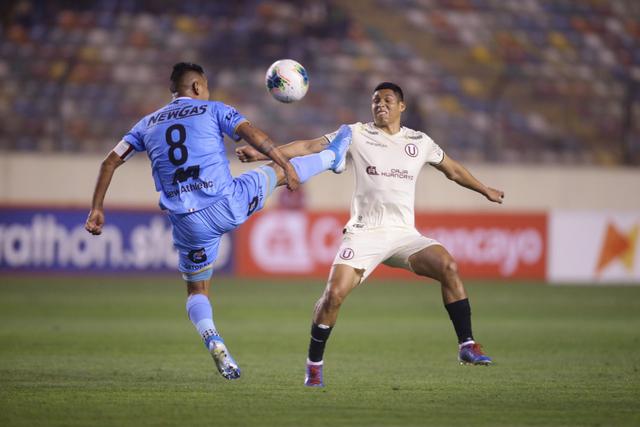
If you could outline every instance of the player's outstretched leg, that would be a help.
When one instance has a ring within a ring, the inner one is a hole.
[[[342,173],[346,168],[346,155],[348,148],[352,141],[352,135],[351,128],[347,125],[342,125],[339,129],[336,135],[326,149],[335,153],[335,157],[331,169],[336,173]]]
[[[332,170],[336,173],[341,173],[345,170],[346,164],[346,154],[352,141],[351,129],[347,125],[343,125],[326,149],[320,152],[290,159],[291,163],[294,167],[301,183],[304,183],[312,177],[328,170]],[[281,186],[285,184],[285,178],[283,170],[273,162],[258,168],[263,170],[276,182],[271,187]],[[269,168],[273,171],[269,173]]]
[[[306,368],[304,385],[310,387],[324,387],[323,368],[323,357],[326,343],[336,322],[337,317],[341,304],[351,291],[361,280],[362,272],[347,265],[340,264],[333,266],[325,291],[315,306],[309,347]]]
[[[458,359],[461,364],[474,365],[488,365],[492,364],[492,359],[483,352],[480,344],[476,343],[473,337],[471,323],[471,313],[470,304],[463,284],[458,274],[457,266],[453,258],[442,245],[433,245],[425,248],[409,257],[409,261],[413,270],[417,274],[435,279],[440,282],[444,304],[458,337]]]
[[[228,350],[222,338],[217,331],[213,319],[213,311],[208,297],[209,277],[205,280],[191,281],[187,281],[188,296],[186,306],[187,313],[190,319],[198,331],[203,341],[205,346],[210,353],[220,374],[225,378],[230,380],[239,378],[241,373],[240,369]]]

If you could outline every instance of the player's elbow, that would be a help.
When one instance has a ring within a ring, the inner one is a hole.
[[[114,170],[124,162],[116,153],[112,152],[102,161],[101,165],[101,169],[106,170]]]
[[[241,137],[244,140],[255,148],[256,148],[263,142],[270,138],[267,134],[259,128],[258,128],[248,123],[244,126],[241,125],[238,129],[238,133]]]
[[[449,179],[455,182],[459,182],[461,175],[456,169],[450,169],[445,171],[445,176]]]

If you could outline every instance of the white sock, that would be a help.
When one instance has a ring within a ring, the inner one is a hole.
[[[459,345],[459,349],[460,349],[465,346],[473,344],[475,344],[475,341],[471,340],[467,341],[466,341],[460,344]]]

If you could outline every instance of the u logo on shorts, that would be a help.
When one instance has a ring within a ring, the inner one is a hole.
[[[345,248],[340,254],[340,258],[341,258],[345,260],[349,260],[353,258],[354,254],[354,253],[353,249],[349,248]]]

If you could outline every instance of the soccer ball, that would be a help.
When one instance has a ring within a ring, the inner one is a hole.
[[[309,81],[307,73],[304,67],[296,61],[289,59],[283,59],[275,62],[269,67],[265,77],[265,82],[267,89],[272,96],[277,100],[284,103],[290,103],[302,99],[305,95],[309,86]]]

